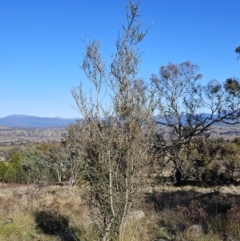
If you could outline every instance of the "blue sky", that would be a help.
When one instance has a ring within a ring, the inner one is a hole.
[[[87,80],[79,68],[84,50],[83,40],[87,41],[95,38],[101,40],[103,57],[109,62],[111,54],[115,52],[115,42],[118,35],[118,31],[125,22],[125,7],[129,1],[125,0],[118,1],[108,0],[50,0],[0,0],[0,118],[13,114],[21,114],[45,117],[79,117],[79,113],[73,108],[75,104],[71,94],[71,88],[78,85],[81,81],[88,87]],[[157,73],[160,66],[166,65],[170,62],[179,63],[188,60],[200,66],[203,77],[201,81],[206,82],[211,79],[222,81],[230,77],[240,77],[240,62],[233,50],[240,45],[240,16],[239,12],[240,6],[240,0],[221,1],[217,0],[200,1],[186,0],[141,0],[140,9],[141,17],[144,29],[152,25],[150,30],[141,46],[143,53],[139,76],[144,78],[149,79],[152,73]]]

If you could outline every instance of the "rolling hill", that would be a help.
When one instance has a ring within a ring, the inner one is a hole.
[[[2,118],[0,118],[0,126],[6,127],[17,128],[48,128],[61,127],[65,127],[69,125],[69,124],[73,124],[76,123],[77,118],[71,119],[66,119],[57,117],[53,118],[43,117],[30,116],[26,115],[12,115]]]

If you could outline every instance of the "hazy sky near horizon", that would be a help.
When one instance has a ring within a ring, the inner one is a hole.
[[[111,59],[111,53],[115,53],[115,43],[118,36],[118,31],[125,22],[126,7],[128,0],[115,1],[111,0],[50,0],[0,0],[0,118],[13,114],[21,114],[45,117],[62,117],[69,118],[81,116],[74,108],[75,104],[71,94],[71,87],[79,85],[81,80],[88,90],[88,81],[80,69],[84,48],[83,40],[87,42],[95,38],[100,40],[102,47],[102,54],[108,64]],[[145,29],[151,26],[150,30],[140,47],[143,53],[139,76],[149,80],[152,73],[157,73],[160,66],[170,63],[179,63],[188,60],[200,66],[203,77],[201,81],[206,82],[211,79],[223,81],[230,77],[240,77],[240,62],[233,50],[240,45],[240,0],[225,1],[213,0],[204,1],[182,0],[141,0],[140,6],[141,20]]]

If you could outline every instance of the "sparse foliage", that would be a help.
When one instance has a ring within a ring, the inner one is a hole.
[[[69,190],[75,185],[79,183],[78,182],[81,176],[79,175],[83,176],[83,172],[80,174],[80,172],[81,171],[83,171],[83,167],[84,163],[82,159],[82,150],[84,147],[83,142],[84,144],[84,135],[82,135],[81,127],[80,123],[76,125],[70,125],[67,129],[67,133],[63,135],[63,139],[61,143],[62,148],[60,152],[61,154],[61,158],[58,157],[58,161],[56,164],[58,165],[57,170],[58,168],[58,177],[63,177],[63,175],[68,178],[68,182]]]
[[[86,52],[81,66],[88,79],[92,82],[96,98],[87,99],[82,90],[82,84],[78,87],[73,89],[72,93],[80,112],[84,118],[83,122],[79,123],[75,131],[75,139],[78,146],[76,150],[78,158],[83,162],[84,170],[86,177],[89,181],[90,186],[88,191],[85,196],[91,211],[91,216],[100,234],[101,240],[112,240],[115,238],[121,238],[124,234],[129,213],[134,205],[139,199],[138,195],[141,185],[141,178],[147,165],[149,152],[152,147],[153,129],[154,125],[153,120],[154,101],[153,94],[144,81],[138,78],[138,65],[140,61],[140,54],[137,48],[137,44],[142,41],[146,33],[140,30],[141,25],[137,20],[139,16],[139,2],[133,3],[130,1],[127,7],[127,25],[123,27],[123,35],[119,34],[119,37],[116,43],[116,53],[113,58],[109,68],[102,59],[99,49],[99,42],[94,41],[86,46]],[[102,98],[103,92],[108,98],[109,104],[105,108]]]
[[[197,81],[203,76],[197,72],[199,67],[187,61],[177,65],[171,63],[166,66],[161,66],[159,76],[153,75],[152,79],[157,91],[159,99],[159,116],[157,122],[159,125],[162,140],[155,149],[164,153],[168,156],[167,161],[172,161],[175,165],[175,175],[178,174],[177,183],[186,178],[189,174],[185,164],[189,161],[185,155],[186,149],[193,148],[194,140],[199,137],[207,137],[214,124],[232,124],[239,123],[240,110],[239,87],[239,82],[235,79],[228,79],[224,85],[215,80],[211,80],[206,85],[202,85]],[[202,110],[206,111],[209,114],[201,114]]]

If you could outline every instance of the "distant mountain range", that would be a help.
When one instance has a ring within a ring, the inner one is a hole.
[[[211,114],[205,113],[198,113],[200,114],[196,114],[195,118],[192,119],[192,125],[196,124],[197,123],[203,123],[206,118],[205,125],[206,125],[213,121],[213,120],[217,120],[219,117],[219,115],[217,114],[213,114],[211,117]],[[155,117],[155,120],[158,122],[176,124],[174,123],[178,123],[178,119],[175,117],[176,118],[171,117],[167,118],[161,117]],[[223,121],[216,122],[212,125],[215,126],[231,126],[230,122],[231,123],[234,124],[234,120],[229,119],[227,120],[229,124],[223,122]],[[181,124],[184,125],[188,125],[187,116],[185,115],[183,115],[179,118],[181,118]],[[234,125],[239,126],[240,124],[238,123]],[[222,116],[226,115],[225,114],[224,112]]]
[[[0,126],[2,126],[14,128],[48,128],[65,127],[69,125],[70,124],[72,124],[76,123],[77,118],[69,119],[61,118],[57,117],[53,118],[43,117],[30,116],[26,115],[12,115],[2,118],[0,118]]]
[[[0,126],[4,127],[15,128],[54,128],[65,127],[69,125],[70,124],[74,124],[79,119],[77,118],[72,118],[70,119],[57,117],[53,118],[45,117],[40,117],[24,115],[12,115],[2,118],[0,118]],[[201,119],[204,119],[210,115],[205,113],[204,113],[200,113]],[[214,126],[227,126],[223,122],[219,122],[214,124]],[[155,117],[156,121],[166,122],[164,121],[167,121],[163,118],[159,117]],[[182,123],[186,123],[186,118],[184,115],[182,118]],[[171,120],[174,122],[174,119]],[[214,116],[213,119],[215,118]]]

